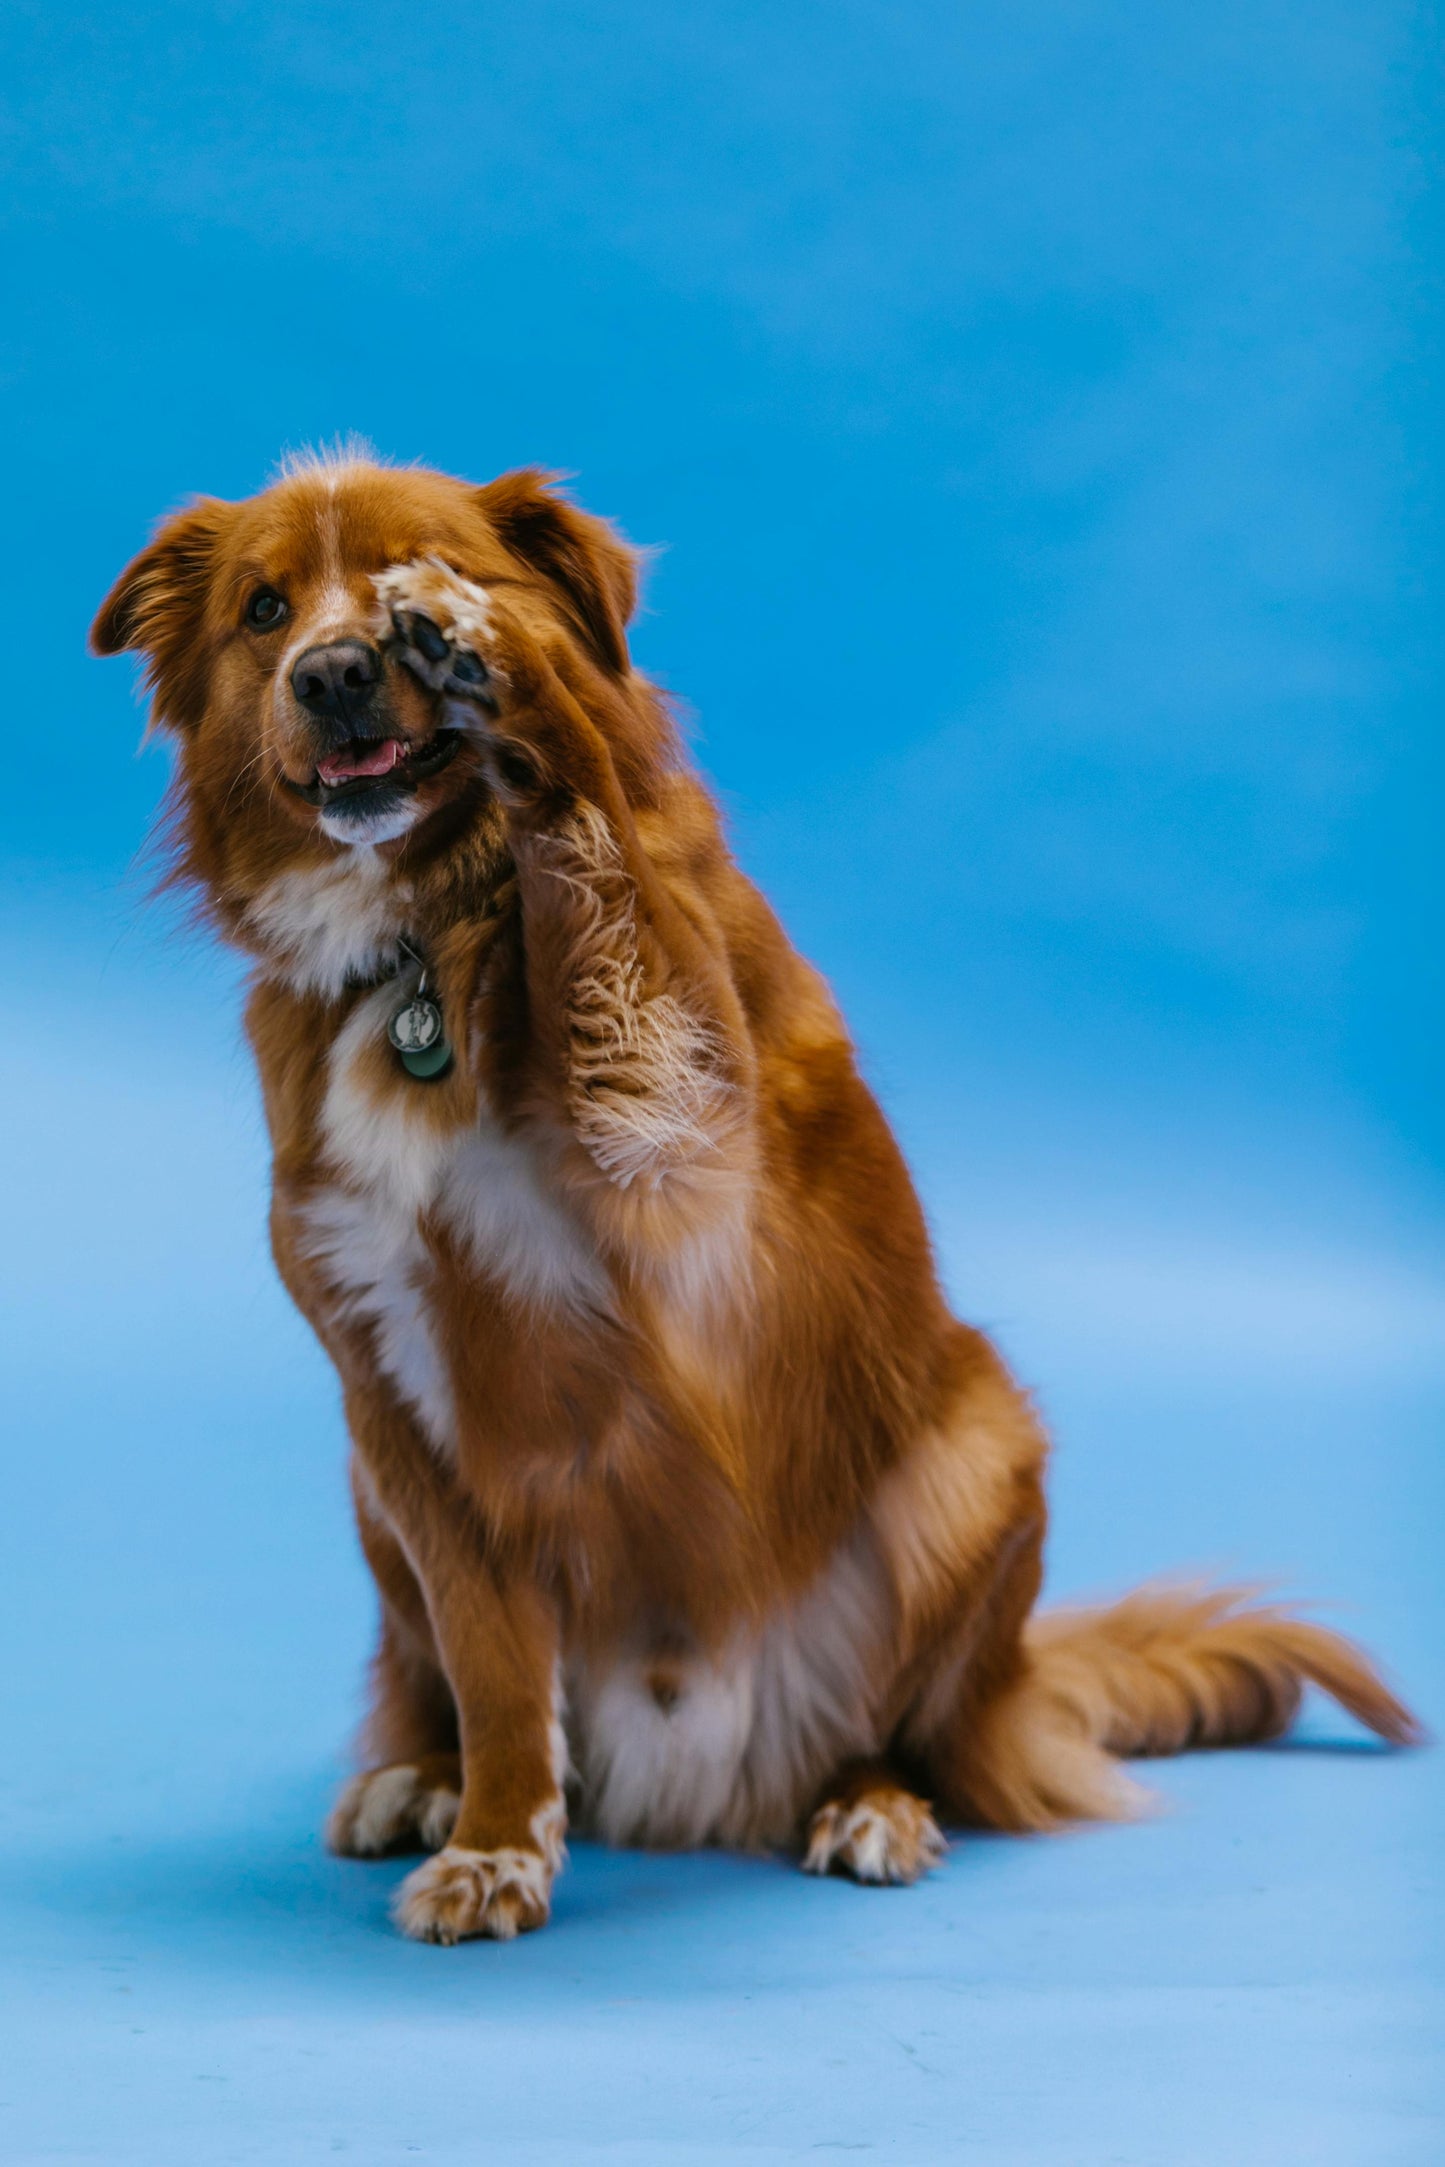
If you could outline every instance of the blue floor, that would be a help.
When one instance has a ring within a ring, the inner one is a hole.
[[[258,1119],[214,970],[90,932],[50,976],[74,998],[45,1043],[12,1057],[3,1099],[27,1244],[4,1302],[14,1436],[0,1574],[6,1753],[0,1768],[0,2159],[110,2167],[309,2162],[770,2163],[840,2156],[1033,2167],[1431,2167],[1445,2156],[1439,2043],[1445,1758],[1380,1752],[1323,1706],[1280,1748],[1158,1765],[1162,1813],[1148,1825],[1034,1842],[969,1838],[915,1891],[862,1891],[761,1860],[574,1852],[548,1932],[512,1946],[412,1947],[387,1927],[387,1898],[404,1867],[330,1861],[317,1836],[354,1716],[370,1606],[347,1526],[341,1432],[328,1378],[264,1264]],[[919,1101],[912,1137],[954,1282],[1037,1384],[1059,1437],[1053,1579],[1060,1592],[1119,1585],[1171,1564],[1284,1575],[1366,1636],[1429,1717],[1445,1710],[1439,1577],[1445,1293],[1406,1205],[1358,1193],[1306,1238],[1249,1218],[1249,1193],[1173,1194],[1170,1217],[1047,1179],[1031,1195],[1004,1117],[975,1116],[997,1149],[988,1178]]]

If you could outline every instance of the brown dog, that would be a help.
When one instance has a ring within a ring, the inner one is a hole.
[[[200,501],[167,521],[106,599],[92,634],[97,653],[141,649],[178,761],[171,813],[177,872],[256,967],[248,1017],[274,1144],[273,1246],[282,1277],[334,1360],[345,1392],[359,1533],[381,1595],[368,1768],[343,1792],[327,1831],[338,1852],[436,1851],[401,1887],[398,1922],[418,1937],[508,1936],[546,1920],[568,1812],[615,1843],[799,1845],[806,1869],[910,1882],[940,1855],[938,1822],[1028,1831],[1129,1812],[1140,1796],[1114,1757],[1275,1735],[1312,1679],[1385,1738],[1408,1740],[1413,1720],[1348,1642],[1231,1594],[1152,1589],[1103,1611],[1037,1617],[1046,1441],[991,1345],[947,1312],[912,1184],[828,992],[727,853],[713,801],[682,755],[664,703],[627,655],[635,560],[616,534],[525,471],[483,486],[346,457],[301,463],[250,502]]]

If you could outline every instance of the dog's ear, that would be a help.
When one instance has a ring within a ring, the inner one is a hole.
[[[102,657],[133,649],[147,656],[147,681],[155,693],[155,720],[164,724],[185,725],[198,719],[204,697],[205,663],[199,632],[221,524],[231,507],[220,500],[203,497],[165,520],[148,546],[125,569],[100,608],[90,631],[91,651]]]
[[[477,491],[480,507],[507,547],[550,581],[561,596],[577,626],[605,668],[624,675],[630,666],[625,630],[636,605],[638,556],[606,522],[579,509],[557,492],[554,477],[538,469],[522,469],[499,478]]]

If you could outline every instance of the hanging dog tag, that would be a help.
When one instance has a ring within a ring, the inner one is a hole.
[[[409,1074],[422,1079],[440,1077],[451,1066],[452,1050],[445,1036],[441,1010],[437,1003],[419,989],[416,994],[393,1014],[388,1026],[388,1037]]]

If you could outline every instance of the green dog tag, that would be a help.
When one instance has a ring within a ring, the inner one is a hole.
[[[452,1048],[443,1036],[434,1044],[424,1049],[408,1049],[399,1051],[402,1065],[411,1076],[422,1079],[435,1079],[445,1074],[452,1064]]]

